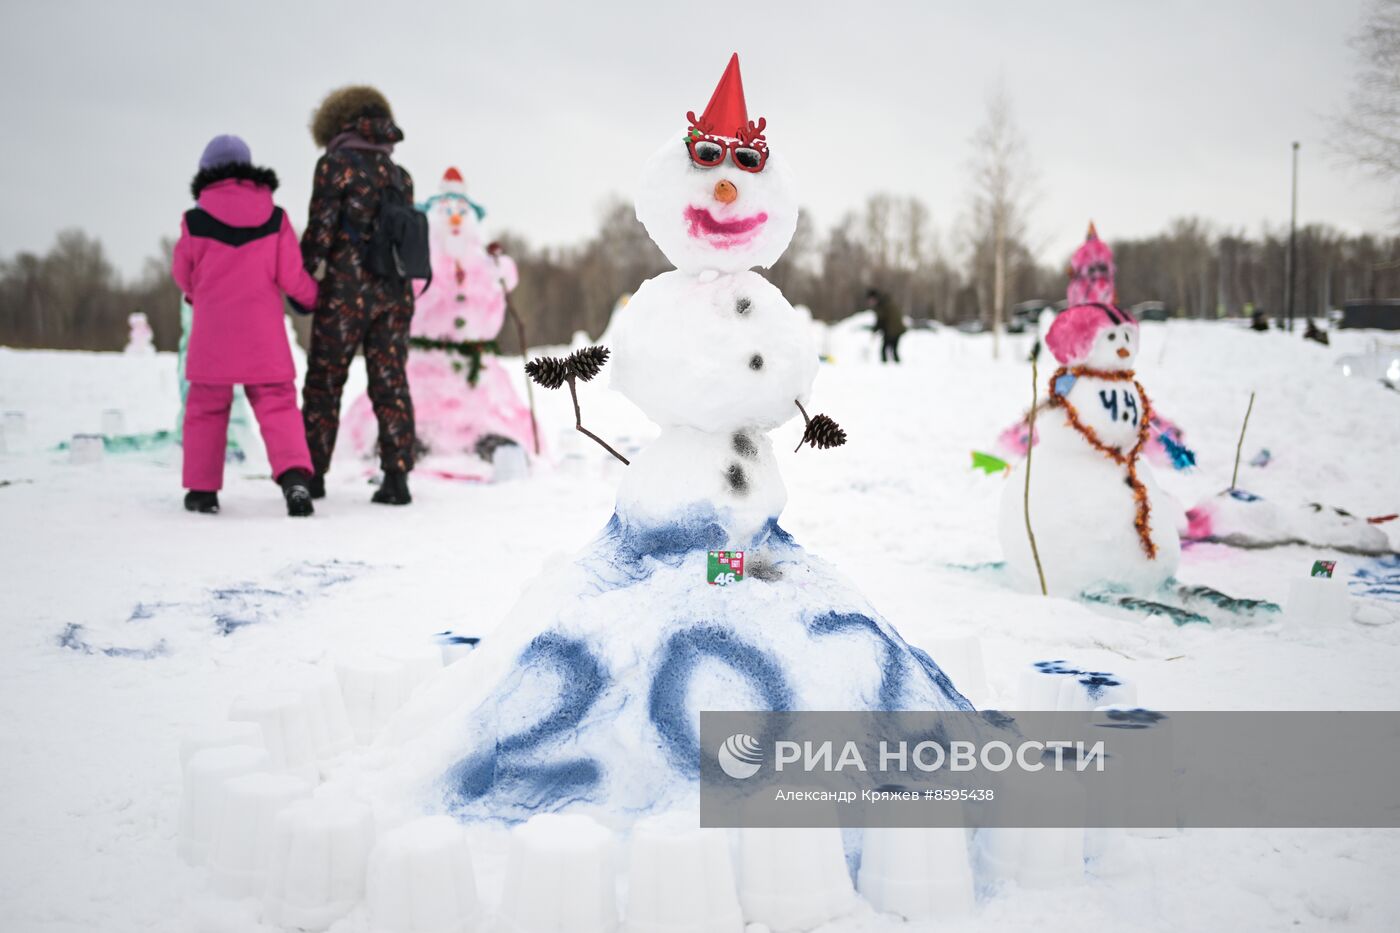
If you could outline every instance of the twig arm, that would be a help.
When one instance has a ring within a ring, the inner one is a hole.
[[[537,457],[540,452],[539,433],[534,401],[532,380],[527,378],[526,383],[527,402],[530,413],[533,447]],[[513,307],[508,297],[506,303],[506,310],[514,322],[521,350],[522,358],[528,359],[528,351],[523,320]]]
[[[593,440],[625,465],[630,465],[630,461],[598,436],[583,426],[581,419],[581,412],[576,389],[576,376],[570,375],[566,380],[572,400],[576,419],[576,430]]]

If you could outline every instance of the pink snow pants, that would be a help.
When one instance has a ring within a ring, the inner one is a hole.
[[[186,489],[213,492],[222,488],[228,425],[233,397],[233,385],[191,382],[188,393],[183,431],[183,484]],[[292,469],[301,469],[311,474],[312,466],[301,414],[296,403],[297,394],[294,381],[245,385],[245,392],[257,420],[275,478]]]

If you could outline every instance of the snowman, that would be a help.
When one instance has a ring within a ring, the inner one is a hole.
[[[1117,308],[1116,266],[1111,248],[1098,235],[1095,225],[1091,220],[1084,242],[1073,252],[1067,271],[1067,308],[1096,303]],[[1149,440],[1143,452],[1155,466],[1182,470],[1195,466],[1197,456],[1185,443],[1183,429],[1154,410],[1149,425]],[[998,437],[996,447],[1006,458],[1024,456],[1030,440],[1027,418],[1023,417],[1003,430]]]
[[[1115,282],[1116,268],[1112,251],[1099,237],[1095,225],[1091,220],[1084,243],[1073,253],[1067,273],[1068,279],[1067,296],[1069,307],[1092,303],[1116,306],[1117,298]]]
[[[417,437],[425,453],[440,455],[476,454],[489,461],[502,445],[520,445],[536,453],[532,414],[518,395],[507,370],[499,362],[495,346],[507,312],[507,294],[519,283],[515,262],[494,243],[487,245],[482,234],[483,208],[468,197],[462,173],[453,166],[445,171],[438,192],[420,207],[428,213],[433,276],[431,284],[416,301],[411,330],[407,376],[414,405]],[[378,434],[377,422],[367,396],[356,401],[347,417],[347,434],[361,455],[372,455]]]
[[[798,207],[793,177],[780,151],[768,145],[765,120],[749,121],[735,55],[704,113],[670,135],[644,166],[636,200],[638,217],[676,268],[644,283],[618,314],[612,384],[660,426],[660,436],[625,467],[613,517],[597,538],[572,558],[558,560],[530,583],[512,613],[466,660],[454,665],[401,715],[384,738],[386,772],[362,776],[361,786],[385,805],[435,806],[464,819],[516,820],[544,810],[582,809],[615,823],[695,802],[699,787],[699,710],[970,710],[971,706],[927,653],[910,645],[834,568],[803,550],[778,523],[786,495],[769,432],[804,412],[818,364],[809,324],[753,267],[777,261],[794,231]],[[607,350],[589,347],[566,359],[532,360],[531,375],[549,389],[590,381],[608,361]],[[823,416],[812,416],[804,436],[813,447],[836,446],[841,430]]]
[[[1179,563],[1179,506],[1162,494],[1143,455],[1151,434],[1152,404],[1132,370],[1141,342],[1139,325],[1131,315],[1109,303],[1093,302],[1072,306],[1055,319],[1044,341],[1061,366],[1050,379],[1050,400],[1035,420],[1038,440],[1033,456],[1029,495],[1030,517],[1047,588],[1052,594],[1070,596],[1103,587],[1141,595],[1151,593],[1171,579]],[[1026,463],[1014,467],[1005,487],[1000,514],[1000,536],[1006,560],[1019,583],[1029,588],[1036,586],[1037,574],[1027,532],[1024,504]]]
[[[130,313],[128,318],[129,332],[128,341],[124,348],[124,354],[138,356],[150,355],[156,353],[153,332],[147,316],[144,312],[137,311]]]

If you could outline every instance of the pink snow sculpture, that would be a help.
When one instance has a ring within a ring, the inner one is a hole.
[[[467,196],[460,171],[450,167],[444,175],[439,191],[422,206],[429,216],[433,279],[426,291],[416,300],[407,370],[420,450],[429,455],[477,454],[489,460],[496,446],[508,441],[535,453],[530,411],[516,390],[509,371],[500,363],[495,345],[506,315],[506,295],[518,282],[517,266],[497,245],[484,243],[480,222],[486,212]],[[345,430],[359,456],[373,456],[378,430],[367,396],[355,401],[345,419]]]

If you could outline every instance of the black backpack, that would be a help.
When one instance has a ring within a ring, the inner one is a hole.
[[[391,185],[381,191],[381,202],[367,249],[366,264],[370,272],[379,278],[391,281],[402,281],[406,279],[422,279],[431,284],[432,274],[430,255],[428,218],[409,201],[402,179],[402,169],[393,164]]]

